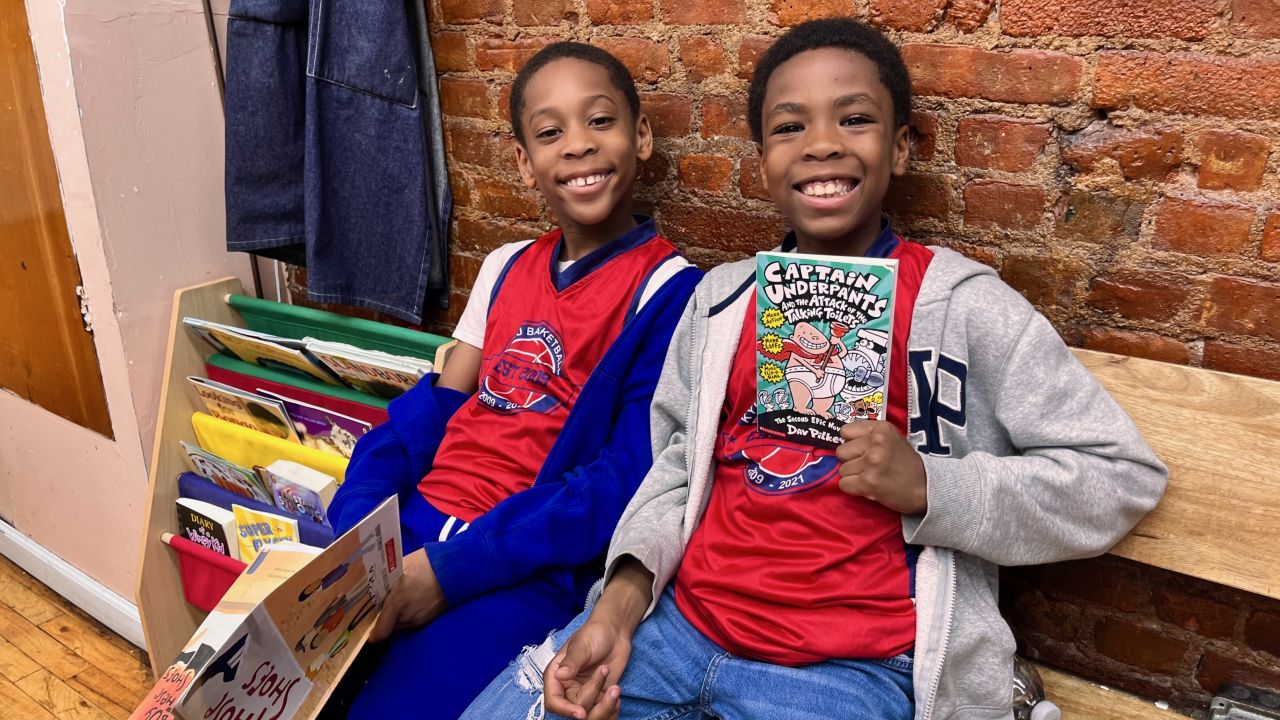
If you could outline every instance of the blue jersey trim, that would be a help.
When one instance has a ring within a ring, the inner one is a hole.
[[[639,309],[641,300],[644,295],[653,276],[658,270],[665,266],[665,264],[673,259],[681,256],[680,251],[674,250],[669,255],[665,257],[651,268],[640,283],[627,311],[624,318],[624,324],[628,323],[632,319]]]
[[[744,282],[727,297],[719,303],[712,307],[708,313],[708,317],[713,317],[732,305],[733,302],[755,282],[755,275],[753,272]]]
[[[881,216],[881,230],[873,242],[862,257],[871,258],[888,258],[899,244],[899,239],[894,231],[888,218]],[[782,243],[781,252],[795,252],[797,244],[794,231],[787,233]]]
[[[514,253],[504,266],[496,279],[490,294],[489,303],[487,310],[486,315],[491,312],[500,290],[508,273],[514,265],[517,260],[531,247],[536,244],[536,241],[529,243]]]
[[[550,260],[550,270],[552,282],[558,293],[569,287],[612,259],[630,250],[637,248],[657,235],[656,226],[652,218],[636,215],[637,226],[573,263],[561,273],[558,267],[558,261],[564,241],[562,233]]]

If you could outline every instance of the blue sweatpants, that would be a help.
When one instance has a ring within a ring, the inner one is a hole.
[[[490,681],[506,668],[525,646],[541,644],[549,633],[567,624],[581,610],[582,598],[549,577],[535,577],[517,585],[485,594],[448,609],[443,615],[422,628],[395,633],[367,684],[359,692],[347,717],[354,719],[456,720]],[[463,523],[439,512],[415,493],[406,498],[401,513],[403,542],[407,552],[419,548],[426,542],[446,539],[463,531]]]

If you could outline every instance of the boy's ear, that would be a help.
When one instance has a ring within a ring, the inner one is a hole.
[[[518,139],[515,147],[517,166],[520,174],[527,188],[532,189],[536,189],[537,185],[536,179],[528,153],[523,144]]]
[[[653,147],[653,137],[651,125],[647,117],[644,113],[640,113],[636,120],[636,153],[638,160],[643,161],[647,160],[651,156]]]
[[[905,125],[895,130],[895,137],[893,143],[893,156],[892,175],[897,176],[904,175],[910,154],[910,130],[909,126]]]

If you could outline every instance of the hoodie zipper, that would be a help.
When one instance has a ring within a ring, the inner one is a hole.
[[[954,620],[955,598],[957,587],[956,571],[954,559],[954,551],[948,554],[947,565],[949,580],[949,592],[946,599],[945,624],[938,656],[937,667],[930,685],[928,697],[920,720],[929,720],[932,715],[942,674]]]

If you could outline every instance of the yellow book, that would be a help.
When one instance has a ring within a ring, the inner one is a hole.
[[[235,464],[251,468],[255,466],[267,466],[279,459],[291,460],[334,477],[339,485],[344,481],[348,459],[227,422],[204,413],[194,413],[191,420],[200,447]]]
[[[282,542],[296,542],[298,537],[298,524],[296,519],[259,511],[233,503],[232,510],[235,521],[240,560],[251,564],[267,546]]]

